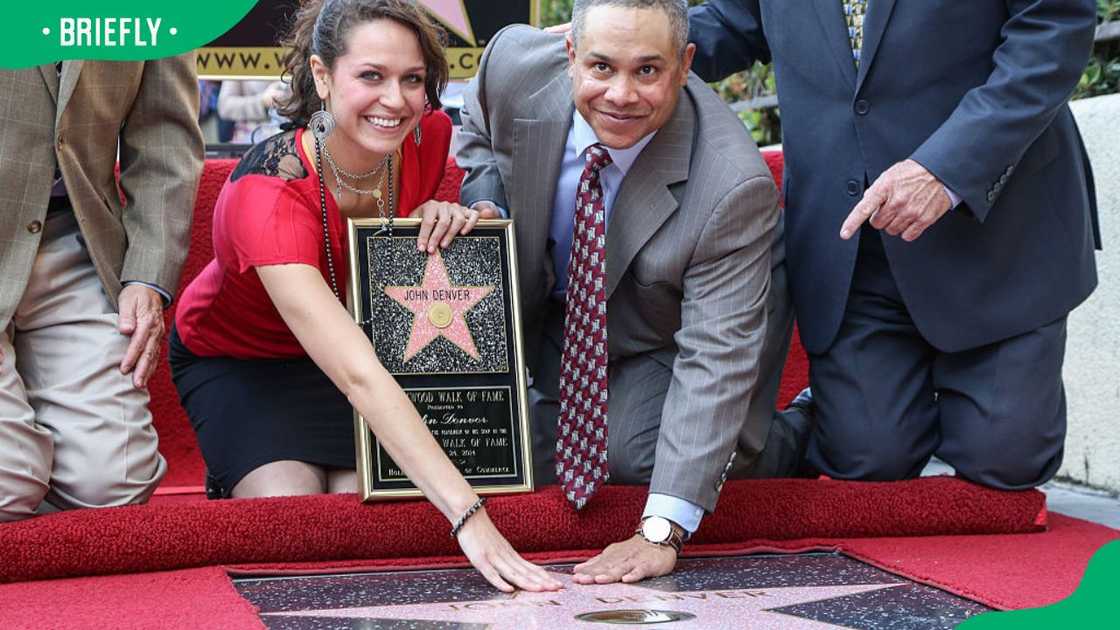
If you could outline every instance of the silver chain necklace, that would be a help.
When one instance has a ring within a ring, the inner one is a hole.
[[[386,181],[386,166],[390,164],[393,153],[387,154],[378,167],[364,174],[357,175],[352,174],[338,166],[324,143],[322,147],[322,152],[328,163],[336,182],[336,195],[341,196],[343,188],[359,196],[370,195],[378,204],[379,215],[384,213],[384,203],[381,190]],[[357,181],[376,175],[380,171],[381,179],[372,190],[361,189],[349,183],[345,178]]]
[[[341,173],[349,179],[358,180],[364,179],[374,175],[384,167],[384,160],[375,168],[363,174],[354,174],[338,166],[333,159],[333,157],[325,143],[322,148],[327,159],[333,170]]]
[[[330,236],[321,156],[326,156],[338,182],[342,183],[332,159],[324,144],[315,137],[316,159],[319,175],[319,191],[324,243],[331,289],[339,300],[345,303],[338,285],[333,259]],[[360,191],[347,186],[347,189],[360,194],[370,194],[376,201],[379,218],[387,223],[378,233],[387,232],[390,250],[392,245],[394,221],[395,195],[392,181],[392,153],[390,153],[373,173],[382,168],[386,170],[382,177],[382,184],[389,178],[388,195],[388,204],[390,211],[386,212],[386,203],[379,188],[374,191]],[[379,247],[379,274],[378,283],[383,298],[387,265],[391,262],[392,254],[385,248]],[[361,326],[371,325],[371,318],[360,323]]]

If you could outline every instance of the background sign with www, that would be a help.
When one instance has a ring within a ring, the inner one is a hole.
[[[294,0],[261,0],[239,23],[226,33],[198,51],[197,62],[200,77],[210,79],[237,78],[277,79],[281,74],[283,49],[278,46],[296,8]],[[419,4],[426,8],[448,34],[447,54],[452,79],[465,80],[474,76],[484,47],[496,32],[507,25],[517,23],[539,24],[539,0],[419,0]]]

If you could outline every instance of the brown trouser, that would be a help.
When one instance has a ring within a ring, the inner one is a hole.
[[[157,436],[152,425],[147,391],[133,387],[130,375],[121,374],[119,367],[130,339],[117,331],[118,317],[107,298],[82,242],[72,212],[50,214],[29,282],[11,323],[0,335],[0,522],[18,520],[52,508],[63,509],[122,505],[147,501],[167,469],[157,449]]]

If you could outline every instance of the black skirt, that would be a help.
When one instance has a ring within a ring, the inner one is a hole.
[[[169,337],[172,378],[197,437],[209,473],[208,490],[227,498],[238,482],[256,468],[275,461],[294,460],[331,469],[355,469],[354,412],[344,396],[311,359],[268,359],[248,360],[223,357],[198,357],[185,347],[174,328]]]

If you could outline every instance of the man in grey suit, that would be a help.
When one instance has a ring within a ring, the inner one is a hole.
[[[781,458],[759,454],[796,451],[796,431],[771,418],[791,324],[785,289],[776,189],[759,152],[742,125],[706,84],[688,73],[694,47],[687,45],[687,3],[682,0],[577,0],[571,33],[567,38],[524,27],[510,27],[492,38],[466,96],[457,159],[467,172],[460,198],[475,209],[505,212],[515,220],[524,324],[532,374],[538,474],[547,480],[555,474],[569,500],[579,509],[608,478],[613,482],[649,484],[650,495],[639,532],[576,568],[576,582],[634,581],[672,571],[680,544],[714,505],[738,449],[744,474],[773,475]]]
[[[162,310],[177,287],[202,160],[202,136],[197,124],[198,94],[193,53],[152,62],[65,62],[0,73],[0,267],[0,482],[0,522],[25,518],[39,511],[129,504],[148,499],[165,472],[144,387],[159,357],[163,330]],[[121,188],[128,202],[122,206],[114,171],[119,155]]]

